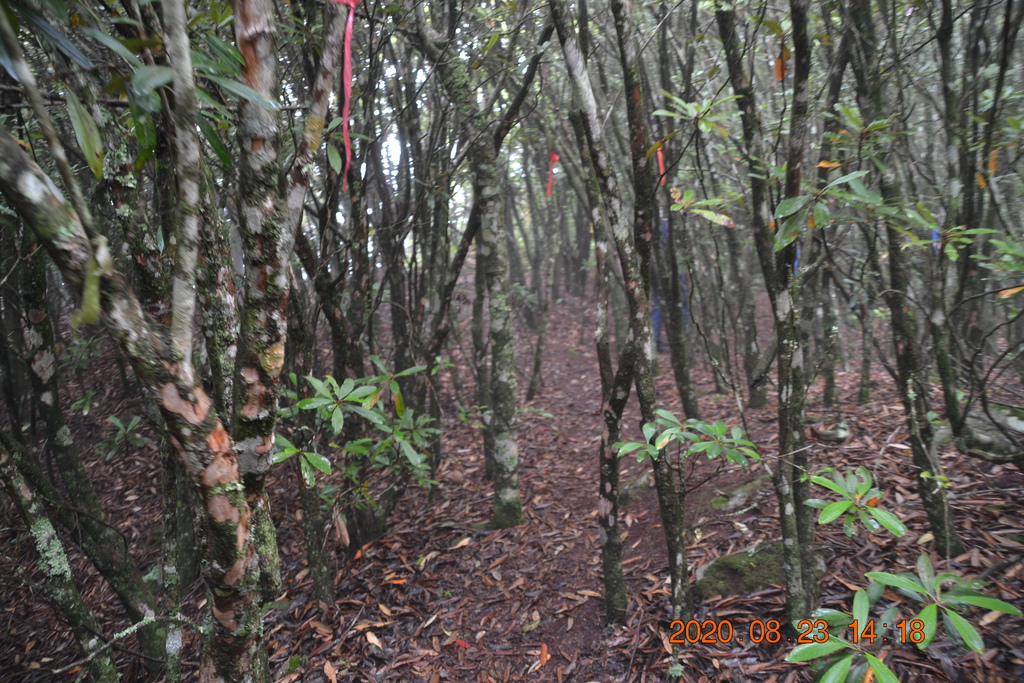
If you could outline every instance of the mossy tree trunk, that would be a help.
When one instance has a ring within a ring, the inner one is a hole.
[[[890,312],[890,326],[896,356],[897,386],[905,411],[913,464],[919,469],[918,487],[939,553],[947,557],[959,554],[963,550],[941,476],[941,467],[934,449],[932,427],[929,420],[931,386],[917,333],[913,304],[909,298],[909,266],[903,246],[903,234],[886,220],[881,226],[889,256],[889,286],[883,296]],[[884,115],[884,96],[885,80],[879,66],[874,18],[869,0],[853,0],[848,7],[848,20],[858,27],[854,49],[853,69],[856,79],[858,101],[864,121],[873,121]],[[895,172],[887,168],[879,176],[879,189],[883,202],[895,208],[902,203]],[[884,164],[885,154],[880,159]]]
[[[776,252],[769,224],[771,217],[765,167],[765,147],[753,85],[745,69],[734,9],[716,1],[715,14],[726,57],[730,80],[741,116],[745,157],[750,169],[751,221],[756,249],[772,306],[777,344],[779,460],[774,464],[772,475],[778,503],[784,544],[787,585],[787,611],[791,619],[803,619],[810,613],[817,594],[817,584],[814,576],[813,540],[814,518],[803,502],[808,484],[800,482],[798,472],[806,469],[806,452],[803,448],[805,384],[804,354],[799,323],[799,290],[792,286],[796,247],[794,243]],[[786,196],[796,196],[799,192],[803,147],[807,122],[808,102],[807,79],[809,74],[810,58],[807,30],[807,2],[795,0],[791,4],[794,46],[794,89],[786,183]]]
[[[106,647],[99,622],[79,593],[72,579],[70,566],[61,541],[51,523],[40,500],[31,493],[32,489],[18,471],[13,458],[4,446],[0,444],[0,481],[18,512],[29,529],[39,558],[39,567],[45,578],[45,589],[48,596],[57,606],[62,616],[68,620],[73,634],[87,660],[86,666],[92,678],[99,683],[110,683],[121,679]]]
[[[522,523],[522,506],[519,488],[519,450],[517,432],[518,383],[513,344],[514,322],[511,304],[505,217],[502,201],[503,173],[499,152],[506,137],[513,127],[539,68],[541,50],[531,57],[519,88],[499,117],[480,107],[470,66],[445,54],[447,44],[434,30],[421,6],[417,5],[414,12],[419,48],[436,67],[446,95],[460,119],[470,171],[473,203],[470,220],[480,220],[476,268],[484,277],[482,285],[486,289],[490,356],[485,425],[490,434],[487,444],[491,450],[484,458],[489,461],[494,490],[490,528],[506,528]],[[540,46],[549,41],[552,30],[548,27],[540,32]],[[474,315],[474,325],[482,318],[482,310]],[[481,283],[477,280],[478,300]]]

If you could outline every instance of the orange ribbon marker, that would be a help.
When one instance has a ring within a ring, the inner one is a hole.
[[[342,132],[345,149],[345,161],[342,178],[343,183],[342,189],[347,190],[347,177],[351,162],[351,143],[349,131],[349,121],[350,103],[352,88],[351,43],[355,10],[358,0],[332,0],[334,3],[346,5],[349,9],[345,33],[343,52],[343,83],[344,101],[342,107]]]
[[[554,165],[560,158],[557,153],[551,152],[549,155],[549,175],[546,194],[548,198],[552,195],[553,180],[553,169]]]
[[[663,148],[659,147],[657,151],[657,155],[659,167],[660,181],[660,185],[664,187],[666,183],[665,176],[665,167],[663,155]]]

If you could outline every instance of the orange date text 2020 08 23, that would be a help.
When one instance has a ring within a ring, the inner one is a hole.
[[[828,642],[830,626],[825,620],[802,620],[797,623],[796,636],[790,637],[783,633],[781,624],[777,619],[755,620],[748,623],[744,632],[741,625],[737,629],[730,620],[718,620],[708,619],[703,621],[695,620],[686,621],[676,620],[671,622],[669,642],[673,644],[740,644],[744,642],[773,644],[781,642],[803,644]],[[845,638],[855,644],[862,642],[869,644],[879,640],[883,643],[920,643],[925,639],[924,624],[920,619],[904,620],[891,624],[881,623],[881,629],[887,629],[891,626],[892,630],[880,635],[876,633],[876,622],[871,620],[862,625],[855,621],[833,634]]]

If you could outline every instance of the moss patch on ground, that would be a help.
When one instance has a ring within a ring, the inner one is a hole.
[[[719,557],[710,564],[695,585],[695,591],[702,600],[717,595],[729,596],[749,594],[776,585],[784,585],[785,581],[783,564],[782,543],[777,541],[762,544],[750,552],[742,552],[737,554]]]

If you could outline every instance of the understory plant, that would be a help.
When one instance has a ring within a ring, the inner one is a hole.
[[[301,411],[316,411],[312,425],[290,425],[295,429],[312,431],[306,438],[294,440],[308,445],[301,448],[281,434],[277,435],[278,452],[274,456],[275,465],[297,455],[300,459],[300,470],[306,486],[312,488],[317,485],[317,471],[325,476],[335,473],[341,476],[341,483],[322,487],[320,496],[329,509],[340,502],[342,508],[350,510],[383,508],[385,518],[410,479],[422,486],[432,485],[427,454],[430,441],[438,433],[430,417],[416,415],[405,403],[398,379],[424,371],[426,366],[417,366],[392,374],[375,355],[372,360],[381,374],[359,379],[346,378],[340,383],[330,375],[323,378],[305,377],[314,393],[281,410],[284,424]],[[383,494],[375,495],[374,480],[387,474],[391,479]],[[286,398],[298,398],[295,388],[286,392]],[[297,377],[290,375],[292,386],[298,387]]]
[[[723,456],[729,461],[746,468],[751,458],[756,459],[760,458],[753,443],[746,439],[743,430],[737,426],[729,427],[720,420],[713,423],[692,419],[683,422],[668,410],[657,409],[655,423],[645,423],[641,429],[646,442],[621,442],[613,445],[620,456],[636,452],[637,460],[641,462],[647,457],[657,458],[661,452],[674,443],[680,447],[680,458],[696,453],[705,453],[710,460]]]
[[[1021,616],[1021,611],[1013,605],[980,592],[985,582],[964,579],[952,571],[936,574],[929,556],[921,554],[916,563],[917,573],[866,572],[868,587],[855,590],[851,614],[832,609],[816,609],[809,619],[793,623],[800,644],[787,656],[786,661],[799,662],[820,660],[812,666],[818,683],[851,683],[867,680],[868,672],[880,683],[898,683],[898,678],[884,662],[886,652],[893,645],[915,644],[922,651],[931,644],[938,630],[940,611],[948,638],[960,647],[981,652],[985,646],[976,629],[962,614],[975,607]],[[820,509],[819,524],[826,524],[844,517],[844,532],[851,537],[857,532],[854,521],[858,520],[873,533],[884,528],[898,537],[906,534],[907,528],[893,513],[877,508],[883,492],[873,486],[873,480],[866,468],[860,467],[856,471],[843,474],[829,467],[822,471],[832,477],[813,476],[811,481],[841,495],[844,499],[831,503],[815,498],[804,503]],[[876,618],[869,618],[869,612],[882,596],[887,586],[923,606],[912,619],[901,618],[899,607],[892,605]]]

